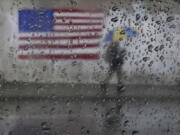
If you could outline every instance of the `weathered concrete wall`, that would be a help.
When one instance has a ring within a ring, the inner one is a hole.
[[[0,29],[1,33],[0,40],[0,71],[5,80],[10,81],[41,82],[66,82],[97,83],[105,77],[108,66],[104,61],[103,57],[106,46],[102,37],[101,48],[101,57],[98,61],[70,60],[67,61],[63,60],[59,61],[41,60],[20,60],[17,58],[18,44],[18,9],[61,8],[103,8],[106,12],[105,23],[103,31],[104,36],[108,30],[118,27],[130,26],[134,25],[141,31],[138,37],[129,39],[123,41],[122,45],[126,44],[125,48],[127,49],[128,53],[123,69],[124,73],[125,83],[142,83],[165,84],[175,84],[179,77],[179,69],[180,63],[179,59],[180,29],[180,16],[179,1],[171,1],[167,0],[162,2],[153,0],[149,1],[138,1],[134,2],[129,0],[125,2],[123,0],[119,1],[102,1],[72,0],[68,1],[48,0],[25,0],[27,1],[19,0],[1,0],[0,9]],[[118,22],[111,21],[113,17],[118,17]],[[116,11],[110,10],[115,6],[119,8]],[[113,78],[112,83],[117,81]]]

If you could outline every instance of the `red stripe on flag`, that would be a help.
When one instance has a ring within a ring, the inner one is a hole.
[[[53,30],[53,32],[101,32],[103,30],[101,29],[80,29],[74,30],[68,29],[70,30]]]
[[[99,54],[49,54],[43,55],[40,54],[36,55],[18,55],[18,58],[23,59],[83,59],[87,60],[88,58],[88,60],[99,59]]]
[[[101,35],[97,35],[93,36],[63,36],[59,37],[61,36],[57,37],[20,37],[19,40],[66,40],[81,39],[97,39],[101,37]]]
[[[54,9],[53,11],[61,13],[61,12],[65,12],[76,13],[80,12],[81,13],[103,13],[103,10],[102,9],[90,10],[76,9]]]
[[[41,44],[34,44],[30,45],[21,45],[20,44],[19,49],[25,50],[32,49],[69,49],[84,48],[90,48],[97,47],[100,45],[98,44],[82,44],[68,45],[61,45],[59,44],[55,45]]]
[[[56,23],[53,25],[64,26],[71,26],[72,25],[76,26],[79,25],[77,26],[82,25],[102,25],[102,23]]]
[[[85,19],[98,20],[103,20],[103,17],[89,17],[75,16],[56,16],[55,19]]]

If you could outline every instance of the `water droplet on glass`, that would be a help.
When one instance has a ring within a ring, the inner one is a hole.
[[[140,132],[136,130],[135,130],[133,132],[132,130],[132,135],[136,135]]]
[[[151,59],[149,58],[151,57],[143,57],[143,61],[146,62]]]
[[[118,9],[118,7],[117,6],[113,6],[112,9],[112,11],[117,11]]]
[[[148,20],[148,16],[144,16],[144,20],[147,21]]]
[[[175,20],[174,16],[169,16],[166,20],[167,22],[171,22],[171,21]]]
[[[113,22],[117,22],[118,21],[118,17],[113,17],[115,18],[111,18],[112,23]]]
[[[140,14],[136,14],[136,20],[137,22],[140,18]]]
[[[160,25],[162,23],[160,21],[156,21],[156,24]]]
[[[154,45],[149,45],[148,47],[148,51],[151,52],[152,52],[153,46]]]
[[[164,60],[164,56],[160,56],[160,60],[163,61]]]
[[[16,108],[17,113],[19,110],[20,112],[20,108],[21,109],[19,105],[17,105]]]

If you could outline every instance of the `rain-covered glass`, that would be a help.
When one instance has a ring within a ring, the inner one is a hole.
[[[0,3],[0,135],[180,135],[180,87],[180,0],[67,0],[1,0]]]

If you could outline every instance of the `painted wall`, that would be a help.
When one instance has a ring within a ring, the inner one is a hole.
[[[41,82],[55,82],[98,83],[104,79],[108,70],[108,66],[103,57],[107,46],[105,42],[103,42],[104,37],[109,30],[119,27],[130,26],[128,27],[135,26],[140,31],[138,36],[134,38],[128,38],[120,44],[127,49],[127,55],[123,69],[123,74],[124,82],[128,84],[174,84],[179,80],[180,72],[179,68],[180,64],[179,56],[180,46],[180,9],[178,9],[180,3],[177,1],[171,1],[167,0],[162,2],[158,0],[144,1],[139,1],[133,2],[129,0],[127,2],[119,1],[102,1],[72,0],[68,1],[48,0],[1,0],[0,9],[0,30],[1,34],[0,39],[0,71],[3,78],[8,81]],[[103,35],[100,48],[101,58],[98,60],[87,61],[83,60],[61,60],[57,61],[47,60],[21,60],[17,58],[18,44],[18,9],[33,9],[52,8],[103,8],[105,11],[105,16],[103,30]],[[116,82],[115,76],[112,80],[113,83]],[[116,22],[111,18],[117,18]]]

